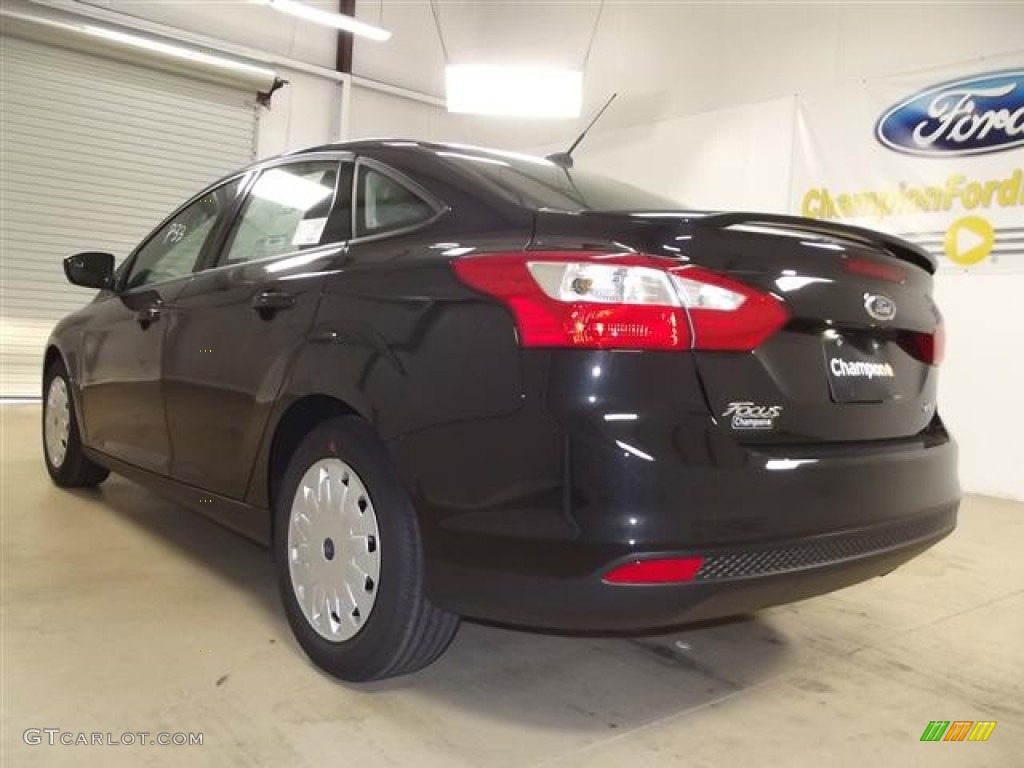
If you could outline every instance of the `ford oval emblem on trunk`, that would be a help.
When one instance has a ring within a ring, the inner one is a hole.
[[[918,155],[972,155],[1006,150],[1024,145],[1024,70],[1011,70],[984,74],[941,84],[918,92],[887,110],[876,123],[875,134],[878,141],[891,150]]]
[[[874,319],[880,321],[889,321],[893,320],[896,314],[896,306],[894,301],[888,297],[880,294],[865,294],[864,299],[864,304],[866,312]]]

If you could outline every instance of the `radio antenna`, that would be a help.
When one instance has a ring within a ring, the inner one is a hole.
[[[617,96],[617,93],[613,93],[585,128],[571,145],[567,151],[548,155],[546,159],[564,169],[569,169],[573,167],[574,163],[572,156],[573,152],[583,140],[591,129],[608,108]]]

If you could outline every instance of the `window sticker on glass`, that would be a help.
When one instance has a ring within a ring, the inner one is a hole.
[[[297,163],[268,170],[260,176],[250,192],[222,263],[235,263],[279,256],[301,249],[318,246],[324,234],[337,182],[338,161],[313,161]]]
[[[286,234],[271,234],[264,237],[259,245],[261,255],[274,255],[282,250],[287,248],[288,244],[288,239]]]
[[[327,221],[327,217],[321,217],[300,221],[297,226],[292,239],[292,245],[300,246],[305,245],[314,245],[318,244],[322,236]]]

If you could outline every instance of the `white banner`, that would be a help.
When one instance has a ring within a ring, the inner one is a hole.
[[[814,218],[841,221],[894,233],[914,242],[939,258],[941,270],[967,272],[1024,272],[1024,51],[1012,56],[989,59],[982,64],[859,83],[827,93],[798,97],[790,211]]]

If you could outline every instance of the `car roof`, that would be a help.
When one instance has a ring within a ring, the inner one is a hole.
[[[292,158],[315,153],[331,151],[403,151],[411,154],[426,155],[433,155],[438,152],[450,152],[466,155],[516,160],[534,163],[550,163],[551,161],[539,156],[504,150],[457,143],[434,142],[400,138],[368,138],[341,142],[327,143],[284,152],[275,158]]]

